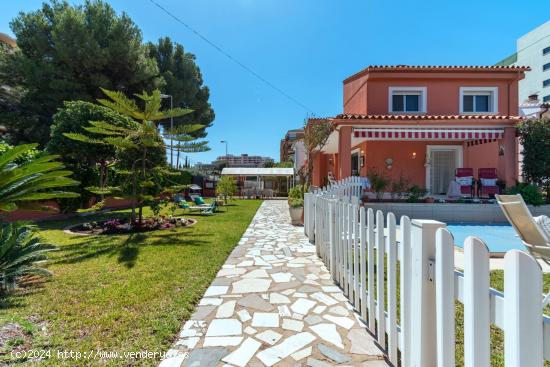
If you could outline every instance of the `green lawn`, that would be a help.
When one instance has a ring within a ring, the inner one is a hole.
[[[65,234],[62,230],[66,225],[99,218],[84,218],[40,224],[41,232],[46,239],[58,246],[58,251],[51,253],[48,268],[55,274],[52,278],[4,299],[0,311],[0,326],[10,321],[23,325],[28,335],[25,340],[14,340],[10,344],[26,343],[25,347],[52,350],[52,357],[44,361],[44,365],[121,365],[121,361],[61,360],[57,358],[57,350],[89,351],[96,350],[125,352],[145,350],[152,351],[166,351],[173,341],[183,322],[190,316],[205,290],[246,229],[261,202],[257,200],[240,200],[234,202],[224,211],[211,216],[191,215],[199,221],[192,227],[130,235],[82,236]],[[124,360],[123,365],[155,365],[158,360]],[[3,361],[10,360],[9,348],[4,348]],[[116,214],[124,215],[127,211]]]

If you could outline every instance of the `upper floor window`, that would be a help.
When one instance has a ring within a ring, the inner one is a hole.
[[[547,87],[550,86],[550,79],[547,79],[543,81],[543,87]]]
[[[545,55],[550,53],[550,46],[545,48],[544,48],[542,52],[544,56]]]
[[[543,71],[546,71],[550,69],[550,63],[547,63],[543,65]]]
[[[487,114],[488,113],[497,113],[498,109],[498,87],[460,87],[460,113],[468,114],[475,113]]]
[[[543,102],[550,102],[550,95],[548,95],[546,96],[543,97]]]
[[[426,113],[426,104],[427,96],[426,87],[389,87],[389,113]]]

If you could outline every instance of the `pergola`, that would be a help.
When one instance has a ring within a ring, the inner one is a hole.
[[[267,168],[233,167],[227,167],[222,169],[221,175],[233,176],[245,178],[248,177],[256,177],[257,183],[257,188],[261,190],[264,189],[264,184],[267,178],[286,177],[287,189],[291,188],[294,184],[294,168]]]

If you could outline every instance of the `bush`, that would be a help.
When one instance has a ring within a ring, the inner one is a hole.
[[[422,188],[417,185],[412,185],[409,189],[408,193],[406,194],[407,198],[407,201],[412,203],[417,202],[425,195],[426,195],[427,191],[425,188]]]
[[[390,179],[383,175],[378,173],[374,168],[370,168],[367,176],[371,184],[371,189],[375,194],[377,199],[381,199],[383,194],[383,190],[389,185]]]
[[[394,181],[391,182],[391,184],[390,191],[392,199],[402,198],[409,189],[409,180],[401,174],[398,180]]]
[[[305,185],[297,185],[293,187],[288,191],[288,197],[290,202],[290,199],[299,199],[303,200],[305,192],[307,192],[307,186]]]
[[[42,242],[40,238],[36,233],[34,227],[20,223],[8,223],[4,224],[0,224],[0,291],[5,292],[13,290],[20,281],[30,276],[51,276],[49,271],[40,266],[47,259],[46,252],[51,251],[54,246]]]
[[[216,195],[223,197],[225,204],[227,204],[228,198],[235,195],[237,192],[237,184],[235,178],[231,176],[222,176],[218,182],[216,186]]]
[[[511,195],[520,194],[523,198],[526,203],[535,206],[539,206],[544,204],[545,202],[544,198],[540,190],[536,185],[532,184],[521,183],[517,183],[517,185],[513,187],[506,190],[505,193]]]
[[[541,119],[537,120],[531,119],[524,121],[518,125],[518,129],[520,141],[523,147],[522,154],[523,152],[522,168],[525,181],[535,183],[546,190],[547,197],[550,197],[550,121]]]
[[[303,207],[304,203],[303,199],[299,198],[290,198],[289,201],[289,206],[293,208],[298,208]]]

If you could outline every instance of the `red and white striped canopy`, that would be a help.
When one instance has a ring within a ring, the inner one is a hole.
[[[366,138],[366,140],[456,140],[494,139],[502,139],[504,134],[504,129],[468,128],[355,128],[353,132],[355,138]]]

